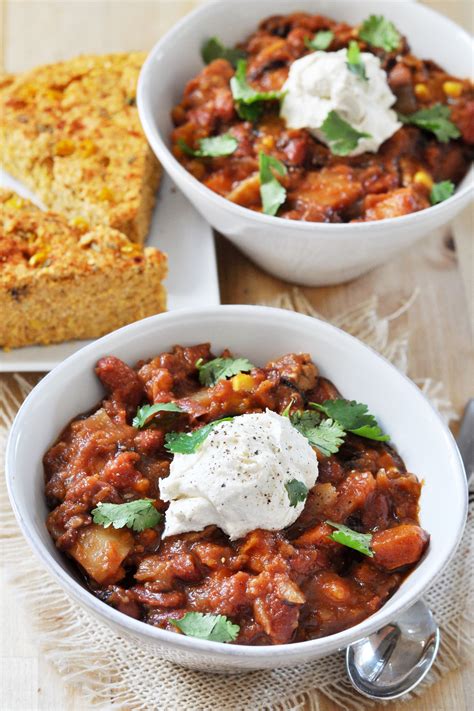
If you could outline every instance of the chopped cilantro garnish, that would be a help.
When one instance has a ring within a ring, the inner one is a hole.
[[[313,39],[306,38],[305,45],[309,48],[315,51],[324,51],[328,48],[332,41],[334,37],[334,33],[330,30],[322,30],[317,32]]]
[[[287,172],[286,166],[280,161],[274,157],[266,154],[260,151],[259,157],[260,194],[262,202],[263,212],[268,215],[275,216],[280,206],[285,202],[286,196],[286,190],[282,184],[274,177],[273,170],[283,177]]]
[[[434,184],[431,190],[430,197],[430,201],[433,206],[447,199],[453,195],[455,188],[454,184],[451,180],[447,180]]]
[[[386,52],[390,52],[398,48],[401,38],[400,34],[393,23],[382,16],[371,15],[361,26],[358,33],[359,38],[365,41],[371,45],[377,47],[384,49]]]
[[[235,67],[240,59],[245,58],[246,54],[243,50],[225,47],[217,37],[212,37],[204,44],[201,50],[201,55],[204,62],[208,64],[216,59],[222,58],[227,60]]]
[[[165,403],[156,403],[152,405],[145,405],[138,408],[136,415],[133,419],[132,426],[138,429],[143,428],[152,417],[159,412],[165,411],[168,412],[184,412],[177,404],[171,402]]]
[[[217,136],[205,138],[199,140],[199,149],[196,150],[187,145],[183,139],[178,139],[178,146],[187,154],[196,157],[217,157],[230,155],[235,151],[238,146],[238,142],[236,138],[229,133],[228,133]]]
[[[287,492],[291,507],[296,507],[298,503],[303,502],[306,500],[308,493],[308,489],[304,483],[296,479],[292,479],[285,483],[285,488]]]
[[[370,134],[358,131],[340,117],[336,111],[332,110],[327,116],[321,127],[321,129],[329,143],[329,148],[333,154],[343,156],[348,154],[357,147],[358,143],[361,138],[371,138]]]
[[[374,416],[369,413],[367,405],[353,401],[342,399],[327,400],[322,403],[310,403],[310,406],[322,412],[329,418],[336,421],[345,431],[349,431],[362,437],[378,441],[388,441],[390,437],[384,434],[377,422]]]
[[[190,432],[170,432],[165,435],[165,449],[172,453],[187,454],[193,454],[206,439],[214,427],[218,424],[225,421],[229,421],[233,419],[232,417],[226,417],[214,421]]]
[[[263,106],[262,102],[269,101],[280,101],[283,97],[283,92],[277,91],[260,92],[256,90],[248,84],[246,76],[247,62],[242,59],[238,61],[235,75],[230,79],[230,85],[233,97],[236,104],[236,110],[240,117],[246,120],[253,121],[257,120],[263,111]]]
[[[365,66],[361,59],[361,54],[359,46],[357,42],[351,41],[347,50],[347,66],[349,70],[363,80],[367,81],[368,80],[365,69]]]
[[[372,540],[372,534],[368,534],[360,533],[344,525],[327,520],[326,523],[336,529],[329,537],[333,540],[339,543],[355,550],[369,557],[373,557],[374,554],[370,547]]]
[[[239,633],[240,629],[239,625],[233,623],[225,616],[206,613],[194,612],[187,612],[184,616],[179,619],[170,619],[169,621],[186,635],[189,636],[216,642],[231,642],[235,640]]]
[[[409,115],[398,114],[398,118],[405,124],[411,124],[435,134],[436,138],[443,143],[447,143],[451,139],[457,138],[461,135],[459,130],[455,124],[450,120],[451,112],[449,107],[440,103],[438,103],[428,108],[419,110]]]
[[[290,416],[290,420],[292,424],[303,436],[307,438],[310,444],[318,449],[323,456],[329,456],[337,452],[344,440],[345,433],[340,424],[329,419],[323,420],[319,414],[312,411],[307,410],[303,412],[299,411]]]
[[[137,532],[141,532],[145,529],[155,527],[160,521],[162,516],[153,505],[153,499],[140,499],[121,504],[116,504],[100,502],[95,509],[92,510],[93,522],[107,528],[111,525],[116,529],[127,527],[132,529]]]
[[[229,378],[242,372],[248,372],[255,367],[247,358],[227,358],[219,357],[205,363],[200,359],[196,362],[196,366],[199,372],[199,377],[200,383],[208,387],[213,386],[220,380]]]

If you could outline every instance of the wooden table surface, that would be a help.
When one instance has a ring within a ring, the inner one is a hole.
[[[348,285],[303,290],[318,311],[329,318],[375,293],[379,296],[381,313],[388,313],[411,295],[415,287],[419,287],[419,296],[411,309],[394,328],[408,329],[410,336],[410,374],[412,378],[430,377],[443,382],[456,411],[459,415],[468,397],[473,395],[474,254],[472,239],[473,213],[468,211],[458,221],[450,236],[432,235],[390,263]],[[21,71],[44,62],[60,60],[81,52],[103,52],[150,48],[158,36],[198,3],[189,0],[0,0],[0,62],[7,71]],[[0,617],[1,641],[1,710],[6,711],[84,711],[87,707],[78,689],[66,688],[58,674],[40,655],[38,646],[29,628],[28,610],[22,608],[13,591],[2,586]],[[266,274],[253,265],[222,237],[217,236],[217,247],[222,303],[253,303],[270,300],[291,287]],[[421,698],[408,704],[411,711],[469,711],[474,708],[473,664],[446,676],[441,682],[427,690]],[[427,4],[449,16],[463,26],[472,29],[472,6],[468,0],[429,0]],[[337,711],[333,702],[322,700],[321,711]],[[389,707],[395,711],[408,707],[399,703]]]

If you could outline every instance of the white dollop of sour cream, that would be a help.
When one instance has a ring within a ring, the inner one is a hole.
[[[293,427],[288,418],[268,410],[264,413],[246,414],[216,425],[194,454],[175,454],[168,477],[160,481],[161,500],[170,502],[165,518],[164,537],[191,531],[199,531],[212,524],[218,525],[233,541],[256,529],[279,530],[291,525],[304,509],[304,500],[292,507],[285,484],[295,479],[304,484],[308,490],[314,485],[318,474],[318,464],[316,455],[306,438]]]
[[[360,61],[364,64],[367,81],[354,74],[347,66],[347,49],[342,49],[335,52],[316,51],[297,60],[291,64],[288,78],[282,89],[286,94],[283,100],[280,113],[289,128],[306,128],[322,142],[328,145],[328,141],[320,128],[330,111],[336,111],[340,117],[358,131],[370,134],[371,138],[360,138],[356,147],[347,155],[354,156],[366,152],[376,152],[382,143],[395,133],[401,126],[394,111],[390,108],[396,100],[388,85],[386,72],[381,68],[380,59],[371,53],[360,53]]]

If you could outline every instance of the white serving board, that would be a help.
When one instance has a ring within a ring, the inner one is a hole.
[[[165,283],[168,293],[168,309],[173,310],[194,306],[212,306],[220,303],[218,279],[214,240],[212,229],[174,185],[166,173],[162,180],[147,242],[147,246],[157,247],[168,255],[169,263],[169,274]],[[67,357],[91,341],[72,341],[46,346],[34,346],[15,349],[6,352],[0,349],[0,372],[25,371],[49,371]],[[18,193],[43,207],[24,186],[0,169],[0,186],[14,189]]]

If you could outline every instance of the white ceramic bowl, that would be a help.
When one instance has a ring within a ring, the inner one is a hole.
[[[467,485],[461,460],[452,436],[416,386],[379,355],[349,335],[324,322],[288,311],[252,306],[220,306],[199,310],[185,310],[158,315],[123,328],[94,342],[60,364],[37,385],[20,409],[10,434],[6,458],[7,484],[13,508],[27,541],[61,586],[78,602],[121,633],[133,636],[137,644],[178,663],[209,671],[235,671],[292,666],[338,650],[386,623],[419,598],[453,555],[462,533],[467,507]],[[85,589],[64,556],[56,548],[46,529],[42,457],[66,424],[79,413],[89,410],[102,398],[103,392],[93,370],[99,357],[112,353],[131,364],[141,359],[153,356],[177,343],[191,344],[210,340],[215,352],[227,347],[259,364],[288,352],[309,352],[324,375],[332,380],[346,397],[366,403],[393,440],[408,468],[425,481],[421,498],[421,525],[431,533],[431,545],[422,561],[391,599],[375,614],[356,626],[334,635],[316,640],[278,646],[252,647],[202,641],[152,627],[119,612],[97,599]]]
[[[455,75],[465,77],[471,75],[473,43],[469,35],[449,20],[423,5],[408,1],[329,0],[298,0],[241,0],[233,3],[226,0],[217,0],[199,8],[185,17],[155,45],[143,67],[138,86],[138,106],[143,127],[153,150],[174,181],[212,226],[227,237],[248,256],[269,272],[291,282],[312,286],[339,283],[349,280],[392,258],[397,253],[420,238],[446,225],[469,202],[472,185],[472,173],[457,190],[454,196],[439,205],[414,214],[375,222],[351,224],[327,224],[287,220],[258,213],[232,203],[204,186],[180,165],[169,150],[169,136],[172,129],[170,110],[179,101],[186,82],[198,73],[202,67],[200,48],[205,40],[216,34],[226,45],[232,45],[252,32],[260,21],[267,16],[301,10],[321,14],[350,23],[360,22],[371,14],[385,14],[407,36],[415,55],[433,59]]]

